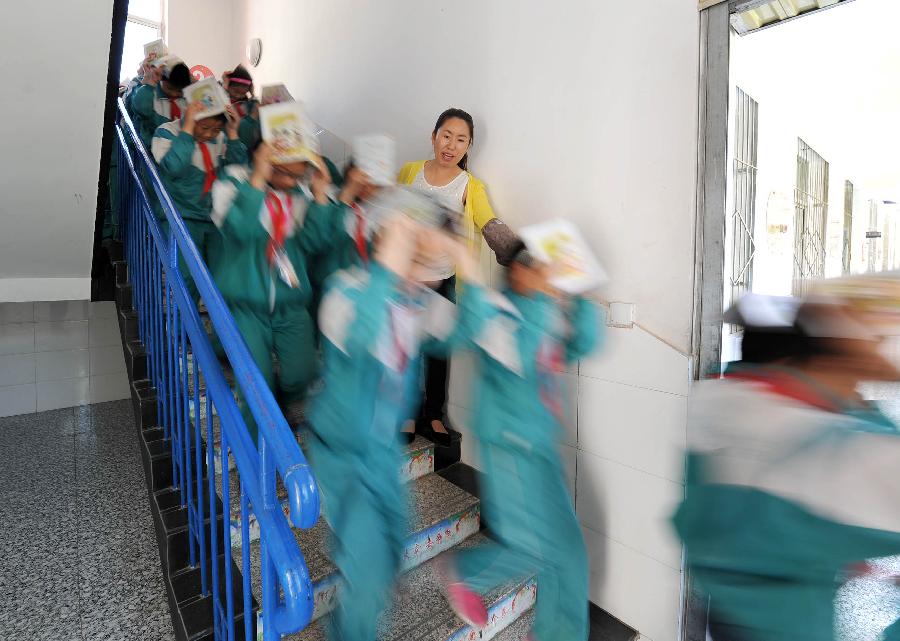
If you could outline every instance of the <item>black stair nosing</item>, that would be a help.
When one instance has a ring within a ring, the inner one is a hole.
[[[189,601],[176,604],[172,617],[176,635],[179,641],[210,641],[214,640],[213,615],[213,598],[212,594]],[[242,594],[238,593],[234,596],[235,614],[235,641],[244,640],[244,607]],[[256,620],[259,606],[251,597],[251,640],[256,638]],[[170,600],[175,600],[171,595]]]
[[[589,600],[589,605],[590,641],[635,641],[639,636],[639,632],[626,624]]]

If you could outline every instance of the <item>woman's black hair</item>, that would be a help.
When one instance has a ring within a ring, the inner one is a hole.
[[[470,137],[470,147],[474,140],[474,121],[471,115],[467,112],[461,109],[455,108],[449,108],[440,114],[433,131],[433,136],[436,135],[445,122],[450,119],[457,118],[463,120],[468,126]],[[458,163],[459,168],[467,171],[468,151]]]
[[[183,63],[178,63],[168,70],[164,77],[166,81],[178,89],[182,90],[191,84],[192,80],[190,72],[187,66]]]

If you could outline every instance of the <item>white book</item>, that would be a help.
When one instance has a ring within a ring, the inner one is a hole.
[[[315,134],[315,126],[308,116],[302,104],[297,102],[286,102],[261,106],[259,112],[263,140],[275,149],[275,163],[306,161],[318,162],[319,144]]]
[[[144,45],[144,55],[146,59],[151,54],[155,54],[155,59],[163,58],[168,55],[168,49],[164,39],[157,39]]]
[[[294,99],[284,84],[264,85],[261,90],[261,104],[264,105],[274,104],[294,101]]]
[[[396,142],[392,137],[380,134],[356,136],[353,141],[353,164],[369,176],[373,184],[381,186],[386,186],[394,184],[396,176]]]
[[[227,106],[230,102],[227,94],[219,83],[217,79],[213,78],[206,78],[206,79],[193,83],[184,89],[184,96],[188,104],[199,102],[205,106],[205,109],[196,115],[197,120],[223,114]]]
[[[526,227],[520,230],[520,235],[530,253],[537,259],[553,267],[554,272],[549,283],[564,293],[575,295],[595,289],[607,280],[606,272],[599,263],[580,232],[570,221],[562,219],[555,219]]]
[[[151,62],[151,66],[158,68],[170,68],[180,63],[183,63],[183,60],[177,56],[173,55],[167,55],[156,59]]]

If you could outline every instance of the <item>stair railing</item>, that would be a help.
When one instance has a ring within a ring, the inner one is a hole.
[[[127,262],[140,338],[146,348],[149,378],[156,391],[158,420],[171,444],[174,482],[188,515],[190,563],[200,568],[202,594],[213,600],[213,624],[216,640],[252,639],[259,635],[267,641],[306,628],[313,613],[313,591],[307,565],[290,526],[309,528],[317,522],[320,510],[318,490],[310,468],[273,395],[256,365],[203,261],[120,99],[117,125],[119,206]],[[234,371],[237,383],[259,427],[258,448],[251,438],[200,317],[179,270],[179,259],[184,261],[207,308],[213,328]],[[240,493],[242,590],[236,592],[232,568],[233,531],[228,515],[234,490]],[[252,568],[249,528],[251,509],[259,528],[260,568]],[[252,572],[259,572],[261,584],[261,631],[258,627],[252,599]],[[289,516],[284,512],[276,494],[276,473],[288,493]],[[229,454],[239,477],[239,488],[229,487]],[[215,426],[217,418],[220,432],[219,461],[215,460]],[[243,627],[236,624],[243,607]],[[160,214],[168,225],[168,235],[160,221]],[[219,515],[218,490],[223,514]],[[201,390],[201,378],[205,386],[205,399]]]

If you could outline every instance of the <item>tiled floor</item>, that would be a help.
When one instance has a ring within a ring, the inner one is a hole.
[[[83,641],[90,639],[163,640],[174,639],[134,427],[132,407],[127,400],[4,418],[0,418],[0,450],[3,454],[0,482],[0,639]]]
[[[114,302],[61,301],[26,303],[0,303],[0,417],[10,416],[127,398],[129,390]]]

